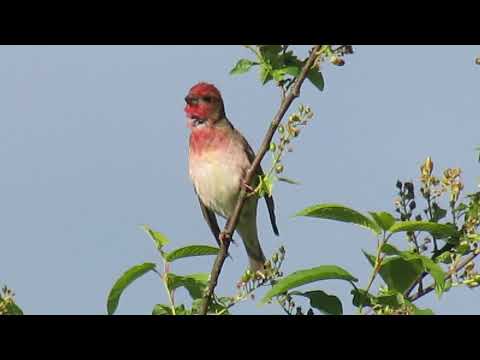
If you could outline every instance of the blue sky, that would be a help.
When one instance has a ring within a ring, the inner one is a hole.
[[[209,231],[204,223],[188,176],[187,163],[188,130],[183,110],[183,98],[190,87],[198,81],[214,82],[222,92],[228,116],[256,150],[279,103],[278,91],[272,84],[260,86],[256,72],[234,78],[227,73],[237,60],[250,54],[240,46],[0,46],[0,164],[0,280],[15,290],[18,304],[29,314],[105,314],[107,293],[117,277],[130,266],[147,261],[161,262],[152,244],[139,226],[145,223],[169,236],[174,247],[190,244],[214,244]],[[283,244],[287,250],[285,273],[329,263],[342,266],[366,283],[370,268],[360,250],[374,251],[375,240],[368,231],[350,225],[291,216],[308,205],[325,202],[341,203],[362,211],[393,210],[396,179],[417,180],[421,161],[431,155],[437,170],[461,166],[467,192],[478,188],[480,168],[474,148],[480,144],[479,97],[480,67],[473,62],[480,53],[480,46],[357,46],[344,67],[324,65],[325,91],[320,92],[306,82],[300,101],[311,106],[316,115],[285,159],[285,175],[300,181],[302,186],[278,184],[275,193],[280,238],[272,234],[265,205],[261,202],[258,221],[261,243],[268,255]],[[127,289],[119,304],[118,314],[148,314],[156,303],[166,303],[165,293],[157,277],[150,273]],[[479,313],[480,291],[457,288],[438,301],[432,295],[418,302],[440,314]],[[227,261],[218,290],[221,295],[234,294],[235,284],[248,261],[242,246],[232,247],[233,261]],[[353,313],[348,284],[327,282],[312,286],[340,296],[346,313]],[[180,274],[210,270],[211,257],[174,263],[174,271]],[[260,307],[250,300],[236,307],[235,314],[281,314],[275,305]],[[188,299],[185,291],[177,292],[178,302]],[[299,53],[306,54],[306,46],[298,46]]]

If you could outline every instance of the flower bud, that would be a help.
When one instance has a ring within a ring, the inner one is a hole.
[[[345,61],[341,58],[336,55],[332,55],[334,56],[331,56],[330,61],[332,64],[339,66],[343,66],[345,63]]]
[[[403,185],[401,181],[399,179],[396,183],[396,187],[400,190],[402,189]]]
[[[409,204],[409,208],[412,210],[414,210],[416,208],[416,204],[415,201],[411,201]]]

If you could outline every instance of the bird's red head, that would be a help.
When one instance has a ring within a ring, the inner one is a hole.
[[[204,82],[200,82],[191,88],[188,94],[185,98],[186,105],[184,110],[190,121],[188,122],[191,128],[209,121],[213,123],[225,117],[223,101],[220,92],[214,85]]]

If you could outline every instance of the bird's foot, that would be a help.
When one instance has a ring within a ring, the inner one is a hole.
[[[255,193],[255,189],[244,181],[243,179],[242,181],[242,185],[243,187],[250,196],[252,194]]]
[[[232,240],[230,235],[227,233],[223,231],[219,233],[219,242],[220,240],[221,244],[224,244],[231,241]]]

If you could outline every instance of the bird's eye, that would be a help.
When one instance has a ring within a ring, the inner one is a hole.
[[[212,102],[212,97],[208,96],[204,96],[203,98],[202,96],[202,100],[205,102],[210,103]]]
[[[186,103],[190,105],[196,105],[198,102],[198,98],[187,96],[185,99]]]

